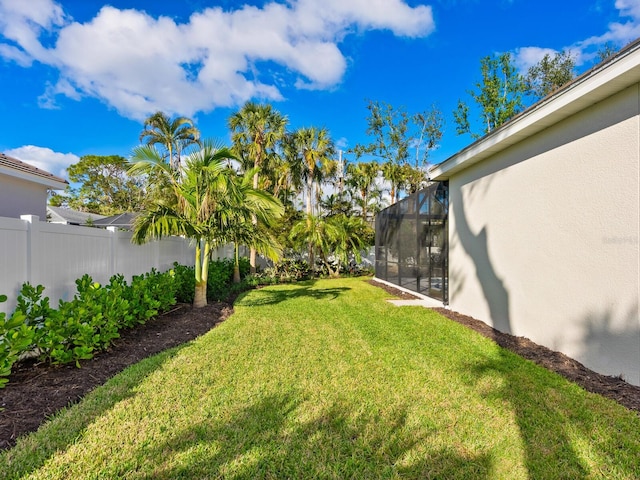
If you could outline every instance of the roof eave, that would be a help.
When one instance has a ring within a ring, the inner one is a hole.
[[[67,181],[61,179],[47,178],[39,175],[35,175],[25,172],[2,166],[0,166],[0,174],[2,174],[23,180],[42,185],[54,190],[63,190],[67,187],[68,183]]]
[[[490,156],[495,154],[524,139],[545,129],[578,112],[640,81],[640,43],[635,43],[633,47],[601,66],[595,68],[554,94],[540,101],[505,124],[429,170],[431,180],[447,180],[452,175],[473,165]]]

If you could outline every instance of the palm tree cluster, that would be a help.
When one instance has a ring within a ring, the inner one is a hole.
[[[232,146],[224,147],[202,139],[199,131],[187,117],[171,118],[162,112],[155,113],[146,120],[140,138],[142,144],[133,151],[130,173],[144,174],[152,183],[146,209],[136,220],[133,240],[140,243],[170,235],[181,235],[194,240],[196,247],[196,285],[195,306],[205,305],[208,261],[211,251],[218,246],[231,243],[235,245],[236,263],[235,281],[239,281],[238,248],[243,245],[250,249],[251,270],[255,273],[257,253],[277,261],[284,254],[305,256],[313,270],[318,262],[331,275],[337,275],[351,262],[360,260],[360,252],[373,243],[373,217],[384,205],[383,185],[387,172],[376,162],[354,162],[345,166],[336,159],[337,149],[326,128],[304,127],[292,131],[288,129],[288,119],[269,104],[249,102],[229,117],[227,125],[231,134]],[[392,200],[401,184],[391,182],[395,189],[392,193]]]

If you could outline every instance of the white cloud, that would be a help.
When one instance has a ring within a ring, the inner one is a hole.
[[[590,37],[579,41],[572,45],[565,47],[564,50],[569,51],[576,61],[576,65],[580,66],[593,60],[597,55],[597,50],[609,42],[620,48],[640,36],[640,0],[615,0],[615,8],[619,11],[620,17],[627,21],[610,23],[606,32],[600,35]],[[533,65],[547,54],[558,53],[554,49],[530,46],[517,49],[515,55],[515,62],[521,72],[527,70],[529,66]]]
[[[238,105],[251,98],[282,99],[281,85],[309,89],[328,89],[340,84],[347,67],[347,61],[340,49],[340,43],[347,34],[385,28],[398,36],[423,37],[433,32],[434,24],[431,8],[425,5],[410,7],[402,0],[291,0],[287,4],[271,2],[262,7],[244,6],[232,11],[224,11],[217,6],[195,13],[182,25],[167,17],[154,18],[141,11],[104,6],[94,18],[85,23],[73,22],[65,17],[62,7],[51,0],[0,0],[0,43],[3,37],[9,42],[0,44],[0,56],[24,66],[35,60],[59,69],[60,83],[48,87],[40,100],[41,105],[53,108],[57,94],[75,98],[86,96],[97,97],[129,118],[142,119],[155,110],[192,116],[201,111],[209,111],[217,107]],[[43,44],[43,37],[49,41],[49,45]]]
[[[68,178],[66,168],[73,163],[77,163],[80,159],[78,156],[70,153],[59,153],[47,148],[29,145],[14,149],[6,150],[4,153],[8,156],[16,158],[24,162],[34,166],[40,169],[66,179]]]

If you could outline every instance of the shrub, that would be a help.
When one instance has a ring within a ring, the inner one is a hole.
[[[35,330],[33,326],[29,325],[25,322],[26,316],[20,312],[16,311],[8,318],[4,312],[0,312],[0,388],[4,387],[8,380],[13,365],[18,359],[21,354],[30,347],[33,341]],[[0,302],[5,302],[7,299],[7,295],[0,295]]]
[[[182,303],[192,303],[194,299],[195,285],[195,270],[193,266],[180,265],[176,262],[173,269],[174,273],[174,282],[176,290],[176,301]]]

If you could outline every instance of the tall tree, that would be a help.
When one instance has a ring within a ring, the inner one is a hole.
[[[364,221],[369,220],[369,213],[368,209],[371,195],[375,188],[377,179],[380,172],[380,165],[376,162],[360,162],[358,163],[351,163],[347,165],[347,175],[345,181],[346,185],[352,189],[358,196],[360,200],[361,212],[361,216]]]
[[[405,187],[406,181],[406,170],[405,165],[392,162],[393,161],[387,161],[382,166],[382,172],[383,178],[390,184],[390,199],[392,204],[396,203],[398,199],[399,193]]]
[[[287,154],[293,171],[299,172],[306,186],[306,218],[309,228],[314,215],[314,201],[316,197],[316,188],[322,179],[323,165],[332,161],[332,157],[335,153],[335,147],[327,129],[323,128],[308,127],[298,129],[287,138]],[[309,242],[308,249],[310,266],[313,270],[315,264],[313,244]]]
[[[230,176],[235,184],[233,194],[226,201],[232,200],[230,212],[231,220],[221,235],[220,241],[224,240],[234,244],[234,272],[233,279],[234,283],[240,283],[239,247],[243,245],[254,249],[273,261],[277,261],[281,257],[282,249],[273,232],[274,222],[284,214],[284,208],[277,198],[264,190],[252,188],[254,171],[250,170],[242,176]],[[256,216],[260,220],[257,226],[252,222]]]
[[[125,158],[116,155],[108,156],[87,155],[82,157],[79,162],[71,165],[67,169],[71,184],[79,184],[76,188],[68,186],[66,198],[55,197],[53,201],[57,203],[61,200],[72,209],[104,215],[138,211],[142,209],[145,202],[146,181],[144,176],[128,173],[129,164]]]
[[[314,203],[316,199],[316,192],[318,185],[322,180],[326,165],[334,161],[332,158],[335,153],[335,147],[327,129],[325,128],[307,127],[309,128],[301,128],[292,133],[289,140],[290,144],[289,153],[293,171],[299,173],[306,187],[306,211],[307,215],[314,214]]]
[[[547,54],[537,63],[529,68],[525,80],[525,84],[526,92],[536,99],[541,99],[552,93],[575,78],[575,58],[567,51],[561,51],[552,55]]]
[[[244,170],[254,169],[253,188],[258,189],[261,175],[266,161],[276,145],[284,136],[288,118],[282,115],[269,104],[261,104],[253,102],[247,102],[240,110],[230,116],[228,120],[228,126],[232,133],[233,148],[241,162]],[[250,258],[251,272],[256,273],[256,248],[250,248]],[[257,219],[254,219],[254,224],[257,225]]]
[[[441,111],[433,104],[430,109],[414,115],[413,119],[418,128],[418,137],[414,139],[415,145],[415,168],[428,167],[428,158],[432,150],[437,148],[443,134],[444,126],[444,118]]]
[[[481,80],[475,84],[475,89],[468,92],[474,101],[479,112],[480,128],[473,130],[469,120],[469,106],[462,100],[458,100],[458,106],[454,114],[454,119],[457,126],[456,130],[459,135],[467,133],[474,138],[478,138],[490,132],[503,124],[522,110],[523,106],[522,96],[525,89],[525,83],[522,76],[518,73],[512,62],[512,57],[510,53],[504,53],[497,56],[487,56],[481,59]]]
[[[410,132],[410,117],[403,108],[394,108],[391,104],[374,101],[369,101],[367,108],[369,112],[366,133],[373,137],[373,141],[365,146],[357,145],[353,151],[357,158],[364,154],[371,154],[379,157],[386,161],[391,161],[399,164],[406,163],[410,157],[410,150],[412,139]]]
[[[206,295],[208,276],[209,255],[212,248],[230,240],[236,227],[246,224],[251,215],[267,218],[281,214],[282,207],[272,196],[237,181],[237,174],[226,162],[234,158],[233,153],[225,148],[220,148],[209,142],[204,142],[199,150],[192,153],[187,157],[185,167],[179,176],[165,163],[161,154],[154,147],[144,146],[134,150],[132,170],[144,172],[157,171],[168,179],[172,196],[155,200],[136,220],[132,242],[141,243],[171,235],[179,235],[195,240],[195,285],[194,308],[206,306],[207,300]]]
[[[189,146],[197,144],[200,140],[200,132],[194,125],[192,120],[186,117],[178,116],[171,120],[164,112],[158,111],[147,118],[144,122],[144,128],[139,137],[139,140],[149,146],[158,145],[162,148],[164,157],[171,167],[176,171],[180,168],[182,151]]]
[[[443,133],[444,121],[442,114],[436,106],[412,116],[408,115],[404,108],[396,108],[389,104],[379,102],[369,101],[367,108],[369,110],[367,134],[373,137],[373,141],[366,145],[358,145],[350,152],[355,154],[357,159],[364,155],[374,155],[382,160],[388,174],[393,174],[392,189],[392,203],[396,200],[400,190],[410,185],[404,181],[400,181],[400,174],[407,168],[410,162],[414,164],[413,170],[423,170],[422,179],[426,176],[429,155],[438,145]],[[415,189],[422,185],[422,181],[416,181],[411,186]],[[409,179],[416,179],[415,174]],[[414,148],[415,154],[411,153]]]

